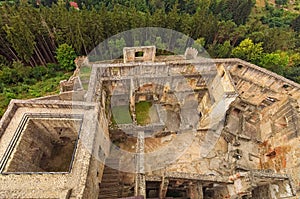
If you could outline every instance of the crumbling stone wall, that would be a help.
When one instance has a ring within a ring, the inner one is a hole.
[[[252,150],[250,146],[245,147],[243,151],[251,151],[249,158],[255,160],[259,160],[259,169],[266,170],[276,173],[288,174],[292,176],[293,180],[297,186],[300,178],[298,174],[300,169],[297,154],[299,142],[298,136],[299,116],[299,96],[300,86],[293,82],[259,67],[239,61],[239,63],[228,63],[228,67],[235,84],[243,103],[239,102],[234,106],[243,111],[243,119],[242,123],[244,127],[241,129],[248,138],[252,140]],[[254,196],[256,197],[277,198],[284,197],[278,195],[285,195],[288,190],[282,189],[276,192],[277,196]],[[239,128],[231,128],[232,131]],[[241,141],[241,146],[244,145]],[[242,139],[246,141],[248,139]],[[253,168],[253,166],[247,168]]]
[[[270,169],[275,172],[282,173],[287,173],[292,176],[297,186],[300,182],[300,176],[298,175],[300,171],[299,164],[300,164],[298,151],[299,141],[298,131],[299,125],[299,107],[297,103],[293,100],[288,98],[281,103],[278,103],[276,108],[275,106],[273,111],[272,109],[273,114],[270,114],[270,112],[266,112],[262,115],[267,118],[269,118],[265,120],[266,124],[262,126],[264,134],[264,142],[260,145],[261,151],[261,158],[262,168],[266,169]]]

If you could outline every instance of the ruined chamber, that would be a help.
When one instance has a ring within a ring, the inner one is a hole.
[[[186,54],[181,56],[154,57],[155,47],[124,48],[124,61],[119,60],[109,63],[93,63],[87,101],[98,102],[109,123],[108,132],[112,143],[104,171],[103,182],[100,186],[100,198],[104,198],[111,192],[105,179],[113,178],[112,173],[119,177],[114,183],[120,187],[114,189],[116,197],[143,196],[149,198],[277,198],[295,197],[297,190],[295,184],[299,184],[297,160],[294,159],[297,148],[295,143],[299,142],[297,134],[299,118],[299,85],[273,73],[238,59],[217,59],[213,60],[195,57],[193,49],[187,49]]]

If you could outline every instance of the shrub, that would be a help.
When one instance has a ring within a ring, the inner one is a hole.
[[[67,71],[71,71],[75,69],[75,65],[74,61],[77,55],[76,54],[72,46],[71,46],[67,44],[62,44],[57,48],[56,53],[56,57],[60,66],[60,68]]]
[[[36,66],[30,70],[30,74],[29,76],[30,78],[34,78],[35,80],[40,81],[44,75],[46,75],[48,72],[47,68],[43,66]]]

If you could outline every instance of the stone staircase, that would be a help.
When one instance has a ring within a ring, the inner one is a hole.
[[[118,170],[114,168],[119,168],[119,159],[111,158],[108,157],[106,160],[106,165],[108,165],[109,166],[105,166],[102,179],[100,186],[99,199],[113,199],[118,198],[119,192],[119,170]]]

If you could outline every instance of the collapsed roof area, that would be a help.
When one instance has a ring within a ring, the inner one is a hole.
[[[237,59],[210,59],[198,58],[196,49],[188,48],[185,55],[155,57],[155,46],[144,46],[140,47],[126,47],[123,51],[123,60],[116,60],[111,63],[107,62],[81,63],[76,70],[73,77],[61,83],[61,94],[42,98],[22,101],[13,100],[0,123],[0,188],[0,196],[26,198],[121,198],[139,196],[146,198],[217,198],[296,198],[300,196],[299,121],[300,85],[259,67]],[[25,185],[24,181],[32,182]]]

